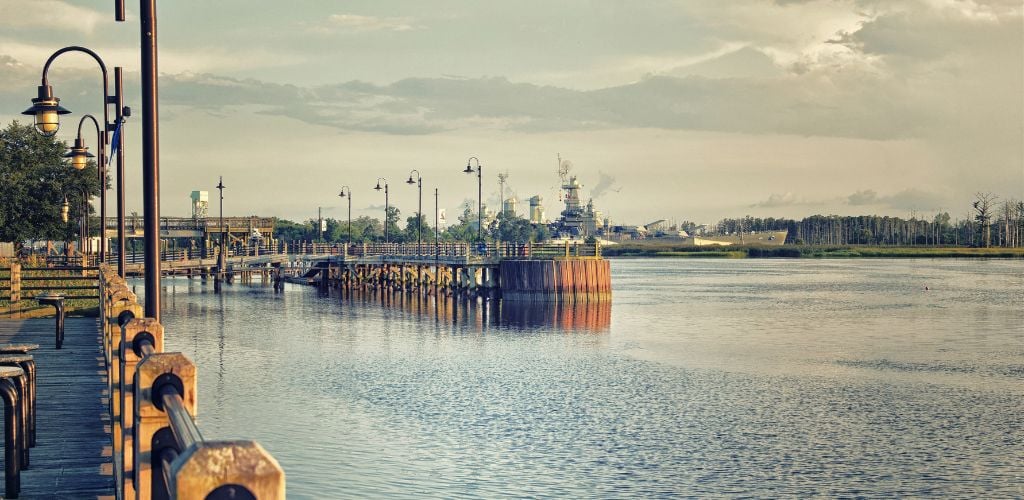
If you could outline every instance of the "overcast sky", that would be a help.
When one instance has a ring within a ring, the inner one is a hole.
[[[1024,24],[1022,1],[890,0],[486,1],[173,0],[159,4],[162,214],[188,216],[191,190],[214,190],[218,175],[224,175],[226,214],[308,219],[323,205],[329,217],[346,217],[338,189],[347,184],[354,192],[353,215],[381,215],[384,198],[372,189],[378,176],[390,180],[391,202],[407,216],[416,211],[416,189],[403,183],[413,168],[424,177],[424,212],[432,215],[434,188],[450,214],[476,195],[476,178],[462,173],[467,157],[478,156],[484,167],[484,200],[497,204],[498,172],[508,172],[507,187],[522,200],[539,193],[550,217],[559,211],[556,154],[568,159],[594,204],[619,223],[645,223],[660,218],[711,223],[725,216],[803,216],[817,214],[933,215],[941,210],[963,219],[976,192],[993,192],[1001,198],[1024,198]],[[30,104],[46,57],[64,45],[85,45],[100,53],[108,65],[125,67],[127,103],[140,111],[137,2],[127,2],[129,21],[116,24],[110,0],[0,0],[0,118],[5,126]],[[99,73],[88,57],[70,53],[58,59],[49,75],[55,93],[74,114],[66,116],[59,136],[70,142],[80,113],[100,113]],[[138,115],[128,122],[128,210],[142,210]]]

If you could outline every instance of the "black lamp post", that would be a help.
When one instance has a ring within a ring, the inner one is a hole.
[[[343,198],[348,198],[348,231],[347,244],[351,247],[352,241],[351,212],[351,208],[352,198],[351,189],[346,185],[340,189],[339,196]]]
[[[322,243],[323,241],[322,235],[323,229],[322,207],[318,206],[318,212],[317,227],[316,229],[318,237],[317,238],[317,243]]]
[[[437,258],[439,251],[439,219],[438,196],[438,188],[435,188],[435,258]]]
[[[218,185],[216,187],[219,191],[220,213],[219,218],[220,240],[220,262],[226,257],[224,253],[225,251],[225,230],[223,212],[223,190],[227,187],[223,185],[222,176],[220,176]]]
[[[463,172],[469,174],[473,173],[474,171],[478,174],[478,241],[483,241],[482,232],[482,167],[479,161],[476,157],[470,157],[467,161],[467,166]],[[475,159],[476,163],[475,171],[472,164],[472,163]]]
[[[157,81],[158,72],[157,51],[156,0],[140,0],[139,18],[140,22],[141,54],[142,134],[145,271],[145,315],[160,321],[160,270],[159,237],[159,152]],[[124,0],[115,0],[115,20],[121,22],[125,21]],[[120,72],[115,71],[117,86],[120,92]],[[121,167],[119,150],[119,177]]]
[[[100,216],[100,230],[99,234],[100,240],[98,258],[100,262],[105,262],[106,251],[105,204],[105,152],[104,135],[100,130],[99,124],[94,116],[87,114],[79,120],[77,136],[74,145],[64,157],[69,158],[73,168],[80,170],[85,168],[89,159],[95,157],[85,145],[81,132],[82,126],[86,119],[90,119],[94,124],[96,130],[99,156],[97,163],[101,197]]]
[[[418,208],[416,222],[417,220],[417,253],[422,254],[421,246],[422,234],[422,179],[418,170],[414,169],[410,173],[409,179],[407,180],[407,184],[418,184]],[[412,175],[414,172],[416,175],[416,179],[414,182]]]
[[[389,212],[388,185],[386,178],[379,177],[377,180],[377,184],[374,189],[378,191],[382,190],[381,186],[380,181],[384,179],[384,185],[383,189],[385,194],[385,208],[384,229],[385,243],[389,243],[389,224],[388,226]]]
[[[98,148],[101,158],[98,163],[101,182],[100,191],[101,203],[100,216],[103,221],[101,236],[101,260],[105,255],[106,177],[105,162],[103,158],[108,138],[107,133],[113,133],[126,116],[130,116],[130,109],[123,106],[121,79],[122,68],[115,66],[115,94],[110,96],[108,84],[108,73],[104,62],[95,52],[87,48],[78,46],[69,46],[58,50],[49,57],[43,67],[41,84],[38,88],[37,98],[32,99],[32,106],[21,114],[34,116],[35,127],[38,132],[46,136],[54,136],[59,128],[59,115],[71,112],[59,105],[60,99],[54,96],[48,81],[48,70],[57,57],[67,52],[80,52],[90,55],[98,64],[102,73],[104,123]],[[125,239],[124,228],[123,141],[118,141],[116,145],[117,150],[118,230],[118,275],[125,278]],[[110,104],[114,105],[115,122],[109,120],[109,108]],[[75,148],[84,149],[84,145],[79,143],[81,125],[80,121],[79,126],[79,139],[71,152],[75,155]],[[87,161],[85,157],[79,159],[72,155],[72,165],[76,165],[76,161]],[[97,130],[101,128],[97,122]]]

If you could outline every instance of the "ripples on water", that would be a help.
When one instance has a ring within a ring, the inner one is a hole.
[[[441,497],[792,496],[942,496],[1018,497],[1024,494],[1024,269],[1020,261],[615,260],[613,264],[614,301],[599,308],[484,306],[393,296],[322,297],[311,288],[290,286],[279,295],[264,287],[227,286],[220,296],[197,280],[168,279],[164,302],[168,349],[179,349],[197,361],[200,375],[200,421],[205,437],[258,439],[286,467],[290,498],[393,496]]]

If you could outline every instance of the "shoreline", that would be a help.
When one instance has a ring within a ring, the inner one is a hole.
[[[665,244],[630,244],[626,243],[602,248],[602,256],[610,259],[627,258],[833,258],[975,258],[1010,259],[1024,259],[1024,248],[915,247],[843,246],[799,246],[795,245],[771,247],[755,246],[702,247]]]

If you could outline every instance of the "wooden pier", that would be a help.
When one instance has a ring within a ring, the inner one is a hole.
[[[35,343],[41,346],[32,352],[37,370],[37,446],[31,449],[31,467],[21,473],[21,498],[114,498],[114,480],[112,466],[110,424],[107,408],[109,398],[99,324],[97,318],[68,318],[65,324],[65,340],[61,350],[54,349],[54,318],[0,320],[0,343]]]
[[[448,244],[435,250],[433,245],[402,244],[383,246],[357,246],[332,255],[307,257],[311,266],[294,281],[301,283],[315,283],[322,287],[353,289],[385,289],[428,294],[484,296],[514,301],[571,303],[608,300],[611,295],[610,263],[601,257],[599,244],[557,244],[504,244],[479,250],[470,248],[468,244]]]

